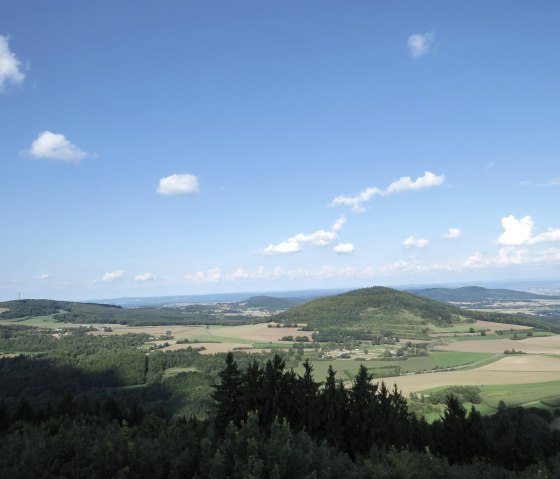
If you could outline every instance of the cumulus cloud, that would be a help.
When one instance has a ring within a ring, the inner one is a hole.
[[[444,236],[445,238],[450,239],[456,239],[462,236],[462,232],[460,228],[449,227],[447,232]]]
[[[50,159],[78,163],[83,159],[91,155],[82,150],[68,140],[63,134],[59,134],[48,131],[42,131],[33,142],[30,150],[25,152],[38,159]]]
[[[362,204],[368,201],[375,196],[387,196],[402,193],[408,191],[414,191],[431,187],[438,186],[444,183],[445,179],[445,175],[437,175],[429,171],[425,171],[424,175],[419,177],[415,181],[410,177],[403,177],[393,182],[383,190],[377,187],[369,187],[354,196],[341,195],[333,199],[329,206],[335,206],[340,205],[351,206],[353,211],[358,212],[364,211]]]
[[[107,282],[111,282],[124,277],[124,271],[120,270],[117,270],[117,271],[105,273],[102,277],[101,280]]]
[[[501,223],[504,230],[497,241],[500,244],[506,246],[532,245],[547,242],[560,241],[560,229],[556,228],[549,228],[547,231],[535,236],[533,234],[534,222],[531,216],[527,215],[519,219],[512,215],[510,215],[501,219]]]
[[[7,37],[0,35],[0,92],[5,90],[7,84],[17,85],[22,83],[25,79],[25,75],[22,71],[21,67],[21,63],[10,49]]]
[[[44,273],[43,273],[36,276],[35,279],[42,280],[50,279],[50,274]]]
[[[354,244],[350,243],[340,243],[333,247],[333,251],[336,253],[343,254],[349,254],[354,252],[355,248]]]
[[[423,56],[428,53],[435,39],[435,32],[427,32],[422,34],[413,34],[409,36],[407,43],[410,55],[414,58],[419,58]]]
[[[339,232],[346,221],[346,217],[342,216],[331,226],[331,230],[327,231],[323,230],[318,230],[313,233],[309,234],[300,233],[293,236],[284,241],[277,244],[271,244],[259,251],[261,254],[268,255],[273,255],[295,253],[301,251],[305,245],[322,246],[326,246],[332,244],[336,239]]]
[[[161,178],[157,190],[157,192],[163,195],[188,195],[196,193],[199,191],[199,178],[191,174],[173,174],[169,176]]]
[[[154,279],[154,275],[152,273],[146,272],[148,273],[139,274],[134,277],[135,280],[138,281],[144,282],[149,281]]]
[[[407,248],[416,247],[420,248],[424,248],[428,246],[430,242],[426,239],[421,238],[417,238],[413,236],[411,236],[409,237],[403,241],[403,245]]]

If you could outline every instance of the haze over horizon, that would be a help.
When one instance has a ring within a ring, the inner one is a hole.
[[[549,0],[535,5],[519,2],[383,2],[350,4],[328,1],[267,3],[252,1],[229,2],[73,2],[26,0],[6,0],[0,8],[0,168],[3,227],[0,239],[0,301],[22,297],[73,299],[364,287],[370,285],[470,283],[479,284],[535,280],[558,280],[560,261],[560,54],[560,3]]]

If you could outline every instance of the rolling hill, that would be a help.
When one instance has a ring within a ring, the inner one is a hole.
[[[437,288],[406,290],[405,292],[442,302],[475,302],[498,301],[513,301],[542,300],[553,299],[560,300],[560,296],[549,296],[507,289],[491,289],[475,286],[455,288]]]
[[[452,306],[389,288],[381,287],[373,287],[353,291],[339,295],[316,299],[279,314],[273,317],[279,321],[290,323],[306,323],[309,329],[318,329],[322,331],[330,329],[339,329],[361,331],[370,334],[382,334],[389,331],[397,335],[409,337],[426,337],[429,325],[440,326],[452,325],[457,322],[468,322],[473,320],[469,313]]]
[[[559,332],[560,328],[554,324],[547,323],[538,317],[521,314],[492,313],[461,309],[452,305],[385,287],[370,287],[334,296],[319,298],[274,316],[275,320],[286,323],[306,323],[306,330],[319,330],[323,334],[335,330],[362,336],[381,335],[390,333],[395,336],[410,338],[427,338],[432,327],[449,327],[459,323],[469,324],[477,320],[482,320],[530,326],[550,331]]]
[[[0,302],[0,311],[7,310],[0,313],[0,325],[2,320],[23,321],[28,318],[40,316],[50,316],[56,321],[78,324],[123,324],[138,326],[184,324],[239,324],[240,320],[232,319],[225,319],[210,309],[204,309],[199,306],[194,310],[182,310],[171,308],[147,308],[125,309],[120,306],[102,304],[58,301],[42,299],[38,300],[30,299]]]

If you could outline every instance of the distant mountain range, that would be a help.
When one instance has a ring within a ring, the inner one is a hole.
[[[167,306],[172,307],[188,304],[212,304],[223,303],[246,302],[256,297],[259,298],[265,297],[284,298],[291,300],[302,299],[304,302],[314,298],[339,294],[347,291],[350,289],[316,289],[312,290],[261,292],[223,293],[196,295],[186,295],[143,297],[128,297],[108,299],[103,299],[83,301],[89,303],[100,303],[117,305],[126,308],[157,307]]]
[[[469,286],[458,288],[440,288],[418,289],[411,289],[404,291],[408,293],[442,302],[475,302],[498,301],[513,301],[542,300],[553,299],[560,300],[560,296],[544,295],[527,292],[508,289],[491,289],[475,286]]]

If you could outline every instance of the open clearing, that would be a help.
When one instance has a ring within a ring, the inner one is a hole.
[[[528,384],[558,381],[560,376],[560,359],[543,356],[524,356],[510,356],[502,358],[495,362],[476,369],[459,371],[441,372],[385,378],[385,382],[391,385],[395,383],[406,394],[443,386],[460,385],[476,385],[480,386],[518,384]],[[556,389],[557,395],[560,390]]]
[[[476,368],[475,370],[431,373],[412,375],[385,378],[383,379],[387,385],[397,384],[398,389],[406,395],[412,392],[416,392],[437,387],[457,385],[489,385],[528,384],[542,382],[548,382],[557,381],[559,377],[559,373],[555,371],[538,372],[529,374],[522,374],[518,371],[482,371]]]
[[[233,326],[185,326],[179,325],[157,326],[146,326],[140,327],[116,325],[95,325],[100,328],[107,326],[111,327],[112,331],[108,332],[102,331],[96,331],[89,333],[95,335],[120,335],[132,333],[138,334],[142,333],[157,337],[164,335],[168,332],[176,339],[195,339],[200,340],[205,337],[217,338],[224,341],[235,339],[243,340],[248,343],[255,342],[269,342],[278,343],[285,336],[301,336],[305,335],[310,336],[310,332],[299,331],[298,328],[284,328],[268,327],[268,323],[258,323],[260,324]],[[287,348],[292,343],[286,342]],[[240,341],[229,341],[233,343],[237,343]]]
[[[262,342],[280,342],[281,338],[285,336],[311,336],[311,332],[299,331],[298,328],[284,328],[268,327],[268,323],[260,323],[260,324],[236,326],[216,327],[211,327],[210,331],[224,337],[248,339],[247,340]],[[290,345],[290,343],[285,344]]]
[[[470,352],[502,353],[506,350],[511,350],[522,351],[528,353],[536,353],[553,354],[560,353],[560,335],[554,335],[556,336],[536,337],[528,338],[521,340],[500,339],[492,340],[479,340],[451,342],[444,346],[438,346],[438,350]]]
[[[510,324],[500,323],[485,321],[479,321],[474,322],[473,327],[478,330],[483,329],[487,329],[490,333],[494,333],[496,331],[503,331],[516,330],[514,331],[532,329],[531,327],[527,326]]]
[[[560,359],[537,355],[513,355],[504,357],[493,363],[482,366],[476,370],[481,371],[506,371],[529,372],[534,372],[553,371],[560,372]]]

